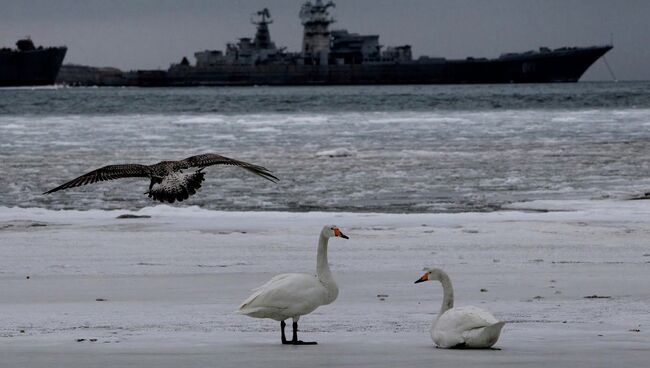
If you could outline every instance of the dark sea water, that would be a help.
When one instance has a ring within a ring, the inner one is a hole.
[[[149,186],[146,180],[129,179],[87,186],[43,196],[42,192],[93,169],[112,163],[153,163],[163,159],[178,159],[204,152],[214,152],[267,166],[282,179],[276,186],[234,168],[210,167],[202,191],[182,204],[222,210],[357,211],[402,212],[490,211],[511,202],[540,199],[624,197],[650,190],[650,82],[529,85],[188,88],[82,88],[0,89],[0,206],[88,209],[134,209],[155,204],[142,194]]]

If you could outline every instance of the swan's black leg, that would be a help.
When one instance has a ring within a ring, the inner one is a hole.
[[[314,341],[310,342],[306,342],[299,340],[298,341],[297,334],[298,326],[297,322],[294,321],[293,324],[293,337],[291,343],[295,345],[314,345],[318,343]]]
[[[285,333],[285,329],[286,323],[283,321],[281,321],[281,336],[282,344],[290,344],[292,343],[287,340],[286,339]]]

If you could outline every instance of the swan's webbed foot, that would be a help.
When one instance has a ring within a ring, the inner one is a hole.
[[[281,321],[281,332],[282,344],[285,345],[315,345],[318,343],[314,341],[304,341],[298,340],[297,335],[298,326],[297,328],[297,322],[293,322],[293,333],[292,340],[290,341],[286,339],[285,333],[284,331],[286,324],[284,321]]]
[[[285,345],[317,345],[318,343],[314,341],[308,342],[307,342],[299,340],[297,341],[283,341],[282,344]]]

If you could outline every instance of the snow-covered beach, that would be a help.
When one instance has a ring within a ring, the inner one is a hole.
[[[246,367],[361,366],[570,366],[574,367],[643,366],[650,357],[650,293],[648,273],[650,266],[650,201],[585,200],[581,201],[541,201],[513,204],[506,210],[487,213],[425,214],[242,212],[220,212],[191,207],[155,206],[136,211],[56,211],[39,208],[0,208],[0,363],[0,367],[37,366],[85,367],[98,365],[151,367],[230,366]],[[301,319],[302,337],[319,341],[317,346],[289,347],[280,345],[279,326],[275,321],[251,319],[234,312],[253,287],[282,272],[315,272],[315,246],[320,228],[329,222],[340,226],[351,239],[330,241],[330,264],[341,291],[338,300]],[[443,292],[438,283],[412,284],[427,266],[439,266],[451,274],[458,306],[472,304],[489,310],[507,323],[497,345],[499,352],[433,349],[428,330],[439,308]],[[150,217],[116,218],[125,214]]]
[[[649,191],[650,83],[624,82],[560,85],[428,86],[197,88],[81,88],[0,90],[0,367],[72,367],[107,366],[159,367],[452,366],[542,366],[577,367],[644,366],[650,357],[649,200],[625,200]],[[331,239],[328,258],[341,292],[336,301],[300,319],[301,339],[319,341],[319,346],[281,346],[278,322],[250,318],[234,313],[252,289],[280,272],[315,272],[318,234],[324,224],[337,224],[350,239]],[[239,169],[210,168],[201,192],[179,205],[157,206],[144,194],[149,182],[136,179],[98,183],[48,195],[42,193],[104,164],[149,163],[213,152],[268,167],[280,180],[278,184],[257,180]],[[428,332],[443,299],[439,283],[412,284],[427,266],[444,268],[452,278],[457,306],[477,305],[507,322],[494,351],[452,351],[434,348]]]

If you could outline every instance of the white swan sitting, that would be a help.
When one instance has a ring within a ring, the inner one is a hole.
[[[489,312],[480,308],[472,306],[459,307],[453,308],[453,288],[449,277],[442,269],[431,268],[419,279],[415,283],[431,280],[437,280],[441,282],[444,295],[441,310],[430,331],[433,342],[440,348],[489,348],[496,343],[500,335],[501,330],[505,323],[499,321]]]
[[[332,303],[338,297],[338,288],[330,272],[327,257],[327,247],[329,238],[333,236],[348,239],[337,226],[327,226],[323,228],[320,235],[317,253],[317,270],[316,275],[293,273],[277,275],[261,287],[254,289],[254,293],[240,305],[238,312],[251,317],[260,318],[269,318],[281,322],[281,338],[283,344],[304,345],[316,344],[316,342],[307,342],[299,341],[297,337],[297,323],[300,317],[310,313],[320,306]],[[286,325],[284,321],[289,318],[293,318],[293,334],[291,342],[286,339],[284,330]]]

